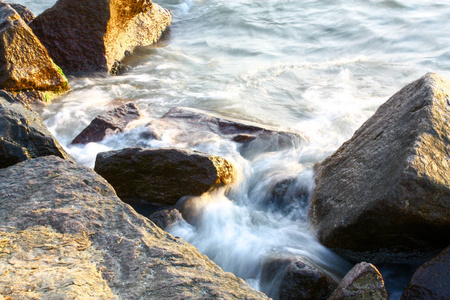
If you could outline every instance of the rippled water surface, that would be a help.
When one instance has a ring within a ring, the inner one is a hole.
[[[41,109],[46,123],[68,150],[80,162],[93,167],[96,152],[138,145],[152,147],[174,146],[201,150],[224,156],[234,163],[238,170],[239,181],[231,190],[197,199],[202,209],[193,224],[182,223],[169,230],[192,243],[227,271],[232,271],[258,289],[262,261],[274,253],[287,253],[306,256],[336,276],[343,274],[351,266],[316,242],[306,218],[307,204],[296,198],[287,209],[276,209],[265,204],[273,195],[272,190],[277,182],[289,178],[292,189],[311,191],[313,183],[311,167],[338,148],[390,96],[403,86],[430,71],[436,71],[450,78],[450,3],[446,1],[379,1],[375,0],[309,1],[275,0],[260,1],[176,0],[156,1],[173,12],[173,21],[170,31],[159,44],[139,49],[124,61],[129,70],[125,75],[116,77],[94,74],[69,78],[73,91]],[[243,158],[238,144],[215,137],[198,137],[188,142],[178,140],[176,134],[168,134],[160,140],[143,140],[139,134],[145,119],[122,134],[82,147],[69,146],[70,141],[98,114],[110,109],[122,101],[136,102],[149,119],[159,117],[174,106],[192,107],[223,115],[270,125],[300,133],[308,139],[303,144],[272,152],[254,151]],[[54,1],[24,1],[17,1],[29,6],[36,14],[53,5]],[[398,288],[390,287],[392,300],[399,297]]]

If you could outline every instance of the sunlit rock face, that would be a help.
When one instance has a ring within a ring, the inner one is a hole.
[[[310,217],[318,232],[319,239],[324,245],[333,249],[355,261],[395,261],[401,259],[401,253],[407,256],[441,247],[447,245],[450,232],[450,212],[448,204],[450,200],[450,174],[448,170],[450,155],[450,85],[446,79],[435,73],[429,73],[418,80],[406,86],[394,95],[345,143],[332,155],[315,166],[316,182],[311,205]],[[385,250],[392,254],[385,254]]]
[[[53,59],[64,71],[70,73],[88,71],[111,71],[116,63],[122,60],[128,52],[133,51],[135,47],[149,45],[157,41],[171,20],[171,13],[148,0],[98,0],[92,1],[70,0],[59,0],[55,5],[38,16],[29,25],[45,46]]]

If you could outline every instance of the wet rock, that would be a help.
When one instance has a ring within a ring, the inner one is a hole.
[[[67,79],[59,68],[52,60],[48,54],[46,49],[25,22],[14,9],[3,1],[0,2],[0,88],[12,92],[18,93],[32,91],[37,91],[42,93],[42,101],[48,100],[53,96],[61,93],[70,89]]]
[[[49,299],[52,293],[60,293],[58,299],[68,299],[71,294],[66,290],[80,291],[81,296],[94,289],[110,299],[111,294],[119,299],[268,299],[263,294],[254,290],[242,280],[222,270],[190,244],[163,231],[146,218],[140,215],[117,197],[112,187],[91,169],[51,156],[29,160],[8,168],[0,170],[0,219],[2,239],[6,244],[1,247],[0,263],[13,270],[15,274],[0,273],[1,288],[24,286],[27,274],[34,271],[36,278],[29,282],[26,292],[22,289],[2,291],[2,295],[13,299],[30,298],[31,293],[36,293],[40,299]],[[25,251],[25,247],[33,247],[32,251],[22,256],[3,237],[11,241],[11,235],[20,236],[21,232],[31,235],[29,243],[18,241],[14,242]],[[58,266],[46,273],[32,267],[42,265],[42,261],[35,261],[33,257],[56,258],[48,261],[48,266]],[[66,287],[60,291],[51,290],[52,286]],[[102,284],[102,278],[108,286],[90,286]],[[44,282],[48,285],[37,286],[36,282]],[[78,263],[86,261],[86,266]]]
[[[14,102],[13,97],[0,97],[0,168],[5,168],[25,160],[42,156],[55,155],[66,159],[70,159],[69,155],[65,152],[61,146],[47,129],[40,115],[26,108],[20,104]],[[8,96],[4,92],[2,96]]]
[[[166,27],[170,25],[171,17],[170,12],[149,0],[95,0],[91,1],[73,0],[59,0],[55,5],[38,16],[29,25],[45,46],[53,59],[66,72],[70,73],[88,71],[111,71],[113,66],[122,60],[126,53],[130,52],[137,46],[149,45],[157,41]]]
[[[310,212],[310,217],[318,232],[319,240],[326,246],[353,261],[390,262],[408,261],[436,248],[442,249],[449,243],[450,229],[450,174],[448,170],[450,151],[450,86],[446,79],[435,73],[429,73],[418,80],[404,87],[379,108],[374,115],[357,130],[352,138],[341,146],[334,154],[315,166],[316,184],[313,194]]]
[[[424,264],[417,269],[405,290],[400,300],[419,300],[432,299],[441,300],[448,299],[450,288],[450,246],[445,249],[437,256]]]
[[[138,119],[142,116],[140,111],[136,104],[132,103],[127,103],[96,117],[72,142],[72,144],[86,144],[92,142],[98,142],[104,139],[108,135],[117,132],[117,131],[122,132],[130,122]]]
[[[261,280],[261,285],[262,291],[266,292],[271,297],[282,300],[287,299],[326,299],[338,285],[332,277],[305,258],[293,257],[269,258],[263,265]]]
[[[297,181],[297,178],[287,178],[276,183],[271,191],[270,195],[265,203],[276,207],[282,211],[287,211],[291,210],[293,206],[298,206],[307,208],[308,202],[309,197],[311,192],[309,187]]]
[[[99,153],[96,159],[95,170],[107,180],[115,189],[119,197],[123,200],[131,203],[143,200],[152,203],[156,203],[164,205],[174,205],[182,196],[197,196],[231,183],[234,179],[234,170],[232,165],[225,159],[198,151],[191,151],[167,148],[161,149],[128,148],[122,150]]]
[[[169,209],[165,209],[157,211],[150,215],[149,219],[153,222],[159,227],[164,230],[169,227],[179,222],[183,221],[183,218],[181,214],[177,209],[173,208]]]
[[[368,263],[363,262],[354,266],[346,275],[339,284],[335,291],[330,296],[327,300],[348,300],[352,299],[369,300],[385,300],[389,299],[388,294],[385,288],[382,276],[375,266]]]
[[[35,17],[33,13],[27,7],[20,4],[14,3],[8,3],[20,16],[25,22],[27,24],[29,24]]]

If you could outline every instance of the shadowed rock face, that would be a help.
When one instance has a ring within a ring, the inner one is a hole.
[[[234,170],[232,165],[225,159],[198,151],[192,151],[173,149],[156,149],[128,148],[122,150],[99,153],[96,158],[95,171],[104,177],[115,189],[119,197],[123,200],[131,203],[143,200],[152,203],[167,205],[174,205],[182,196],[199,196],[204,193],[230,183],[234,180]]]
[[[2,237],[8,238],[22,230],[35,236],[34,240],[40,239],[47,234],[48,244],[37,245],[42,249],[35,254],[58,258],[65,251],[64,259],[68,260],[73,258],[74,266],[68,261],[59,261],[60,272],[48,272],[47,278],[38,278],[32,282],[40,282],[44,279],[54,285],[58,285],[58,274],[67,270],[66,278],[70,278],[76,270],[80,270],[78,280],[68,280],[64,290],[59,294],[61,299],[70,298],[70,291],[86,292],[93,288],[90,284],[103,284],[98,275],[100,273],[107,285],[96,289],[99,295],[116,296],[121,299],[268,299],[265,295],[254,290],[243,281],[230,273],[226,273],[191,245],[164,232],[146,218],[138,214],[128,205],[118,199],[112,187],[102,178],[90,169],[55,157],[51,156],[29,160],[8,168],[0,170],[0,220]],[[23,266],[27,262],[30,266],[39,264],[31,261],[29,256],[21,257],[8,246],[0,249],[0,264],[11,267],[12,263]],[[3,286],[23,286],[23,280],[2,272],[0,278]],[[52,291],[33,284],[28,287],[26,293],[43,293],[39,296],[45,300]],[[20,289],[16,289],[18,294],[11,294],[13,299],[28,295]],[[17,245],[21,247],[30,247],[37,244],[31,241],[26,245]],[[91,272],[89,277],[83,278],[84,272]],[[83,266],[76,263],[83,261],[89,264]],[[57,251],[52,252],[53,246]],[[10,260],[14,256],[16,260]]]
[[[326,246],[334,249],[339,253],[356,262],[364,260],[375,262],[401,260],[409,255],[447,246],[450,233],[450,174],[448,170],[450,151],[450,86],[446,79],[434,73],[430,73],[403,88],[382,105],[372,117],[357,130],[352,138],[341,146],[334,154],[315,166],[316,182],[310,212],[311,219],[317,230],[320,241]],[[389,252],[393,255],[384,255]]]
[[[69,155],[67,154],[46,127],[40,115],[32,111],[17,103],[11,103],[0,96],[0,168],[4,168],[25,160],[41,156],[55,155],[66,159],[70,159]],[[15,99],[9,98],[11,102]]]
[[[49,56],[45,48],[30,28],[13,8],[4,2],[0,0],[0,89],[2,89],[13,92],[39,91],[59,93],[69,90],[68,81]]]
[[[417,269],[405,290],[400,300],[441,300],[448,299],[450,287],[450,246],[445,249],[437,256],[424,264]]]
[[[31,21],[30,26],[45,46],[53,59],[66,72],[70,73],[88,71],[111,71],[115,62],[121,61],[127,52],[131,51],[137,46],[149,45],[157,41],[166,27],[170,25],[171,17],[170,11],[164,9],[148,0],[95,0],[91,1],[75,0],[59,0],[55,5]]]
[[[34,15],[27,7],[20,4],[14,3],[8,3],[20,16],[25,22],[25,23],[29,24],[35,17]]]

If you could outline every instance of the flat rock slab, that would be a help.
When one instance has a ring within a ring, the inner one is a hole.
[[[67,159],[72,159],[63,149],[46,127],[42,118],[38,113],[32,111],[17,103],[9,103],[15,100],[3,93],[8,98],[0,97],[0,168],[8,167],[22,161],[37,157],[52,155]]]
[[[229,184],[234,181],[234,168],[228,161],[220,157],[211,155],[198,151],[192,151],[168,148],[155,149],[133,148],[129,148],[121,150],[98,153],[94,170],[104,177],[115,189],[119,197],[123,200],[131,203],[143,200],[150,203],[156,203],[164,205],[174,205],[182,196],[199,196],[204,193]]]
[[[107,136],[116,132],[122,132],[130,122],[139,119],[142,115],[136,104],[132,103],[126,103],[112,110],[98,116],[79,134],[74,139],[70,144],[86,144],[92,142],[99,142]]]
[[[67,79],[59,68],[53,61],[48,54],[46,49],[25,22],[11,6],[0,0],[0,89],[14,92],[33,91],[33,90],[58,94],[66,91],[70,89]]]
[[[87,291],[95,290],[109,300],[111,295],[121,299],[268,299],[265,295],[254,290],[242,280],[229,273],[225,272],[191,245],[163,231],[118,198],[113,189],[105,180],[90,169],[55,157],[49,156],[26,161],[0,171],[0,230],[2,241],[0,264],[5,265],[19,273],[23,271],[23,277],[10,276],[4,272],[0,273],[1,288],[9,286],[23,286],[27,276],[27,266],[39,266],[40,261],[34,261],[32,257],[47,257],[49,265],[56,263],[50,258],[61,259],[56,261],[60,269],[45,274],[34,268],[36,278],[28,286],[26,292],[21,289],[1,292],[7,298],[29,298],[27,293],[37,293],[41,299],[49,299],[49,295],[56,292],[45,287],[62,285],[57,279],[65,278],[65,289],[61,289],[59,299],[69,299],[72,291],[80,291],[80,295],[86,295]],[[22,257],[10,245],[11,237],[20,237],[22,233],[28,236],[30,243],[14,242],[25,251],[28,246],[33,250]],[[37,285],[42,281],[49,285]],[[22,266],[16,269],[12,265]],[[80,265],[83,261],[88,264]]]
[[[316,186],[314,190],[310,212],[310,217],[318,232],[319,240],[326,246],[353,261],[388,262],[407,261],[420,254],[436,249],[441,249],[450,243],[450,175],[448,171],[450,154],[450,84],[446,79],[436,73],[429,73],[418,80],[404,87],[379,108],[374,115],[357,130],[352,138],[341,146],[334,154],[315,166]]]
[[[92,71],[111,71],[115,63],[121,61],[128,52],[133,51],[135,47],[149,45],[157,41],[166,27],[170,25],[171,17],[170,12],[153,3],[149,0],[93,0],[89,1],[77,0],[58,0],[54,6],[48,9],[38,16],[29,25],[45,46],[53,59],[64,71],[70,73]]]

